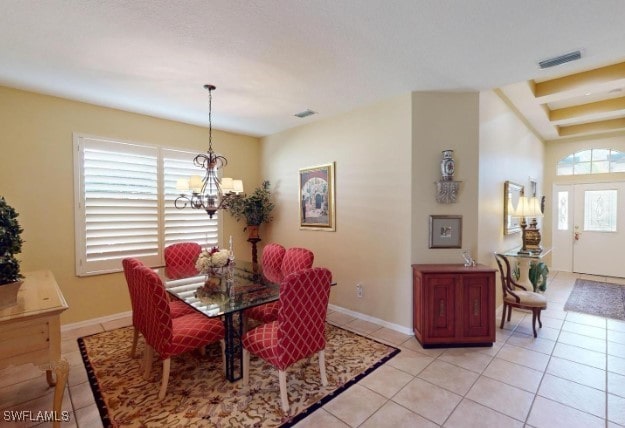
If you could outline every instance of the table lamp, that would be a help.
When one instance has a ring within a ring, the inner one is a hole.
[[[515,215],[515,217],[521,218],[522,238],[522,247],[518,254],[524,254],[539,253],[542,251],[541,242],[541,233],[537,226],[538,224],[536,219],[543,216],[540,207],[540,202],[536,196],[528,198],[523,194],[521,194]],[[532,218],[528,227],[527,218]]]

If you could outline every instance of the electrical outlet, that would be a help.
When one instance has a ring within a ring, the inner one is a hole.
[[[364,294],[364,288],[362,283],[357,283],[356,288],[356,294],[358,298],[362,298]]]

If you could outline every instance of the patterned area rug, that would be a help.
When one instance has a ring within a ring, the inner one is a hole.
[[[249,392],[239,382],[229,383],[224,377],[219,343],[208,346],[205,357],[195,351],[172,359],[167,395],[162,402],[157,399],[163,364],[159,361],[154,362],[150,380],[145,382],[140,372],[140,358],[131,359],[129,353],[133,333],[131,326],[77,339],[104,427],[186,426],[206,427],[267,427],[290,426],[316,410],[398,353],[397,349],[326,323],[326,366],[328,384],[325,388],[320,384],[318,357],[300,361],[288,369],[287,376],[290,411],[287,415],[281,411],[277,371],[263,361],[253,356],[251,360]],[[143,348],[140,341],[139,352]]]
[[[573,289],[564,307],[564,311],[573,311],[620,320],[625,320],[625,286],[616,284],[577,279]]]

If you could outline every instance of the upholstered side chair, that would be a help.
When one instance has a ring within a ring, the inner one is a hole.
[[[183,242],[167,246],[164,251],[164,256],[167,274],[170,278],[184,277],[191,276],[197,272],[195,266],[197,259],[200,254],[202,249],[200,245],[194,242]]]
[[[281,269],[284,256],[286,252],[285,248],[281,245],[276,243],[270,243],[265,246],[262,253],[261,262],[263,274],[268,281],[275,283],[280,283],[284,277]],[[276,320],[279,306],[278,301],[265,304],[250,308],[244,311],[244,317],[247,319],[253,319],[264,323]]]

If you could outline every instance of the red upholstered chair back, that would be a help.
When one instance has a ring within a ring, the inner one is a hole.
[[[170,311],[169,298],[161,279],[152,269],[143,266],[136,268],[140,291],[140,306],[145,316],[147,323],[145,330],[142,332],[147,343],[159,353],[162,359],[169,358],[168,351],[173,335],[172,319]]]
[[[167,246],[164,251],[165,264],[168,269],[194,272],[197,259],[202,249],[200,245],[194,242],[184,242],[182,243],[178,243]]]
[[[283,278],[281,267],[286,250],[282,245],[275,243],[271,243],[266,245],[263,249],[261,261],[262,263],[262,270],[265,277],[270,281],[276,283],[280,283]]]
[[[278,368],[282,370],[299,360],[312,355],[324,349],[326,344],[325,335],[325,322],[329,298],[332,276],[331,272],[325,268],[318,267],[305,269],[285,277],[280,288],[280,308],[278,314],[277,328],[278,346],[277,352],[279,361]]]
[[[305,269],[311,268],[314,260],[314,254],[310,250],[303,248],[290,248],[286,250],[281,267],[283,277],[286,278],[290,274]]]
[[[131,258],[124,258],[122,262],[124,273],[128,287],[131,302],[132,312],[132,321],[134,327],[142,331],[146,323],[141,321],[142,311],[139,305],[141,298],[139,295],[140,291],[137,280],[137,274],[136,267],[144,266],[142,262],[137,259]]]

